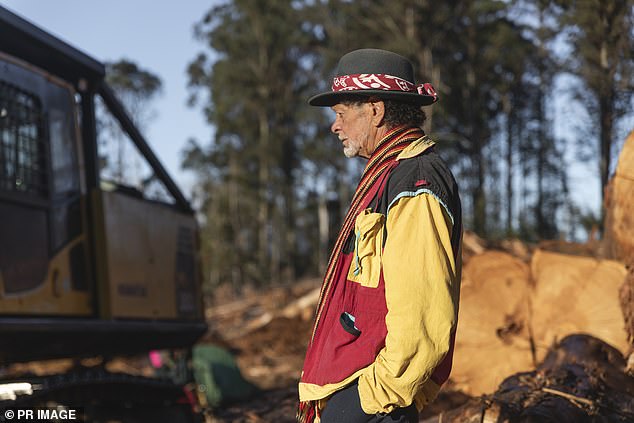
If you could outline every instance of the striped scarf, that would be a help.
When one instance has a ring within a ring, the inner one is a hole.
[[[314,339],[323,312],[328,300],[335,277],[335,270],[346,240],[354,228],[356,219],[363,207],[367,206],[368,195],[377,181],[381,178],[380,185],[388,174],[387,170],[395,165],[397,156],[412,142],[424,136],[423,131],[418,128],[406,126],[398,126],[389,131],[378,143],[364,170],[358,185],[330,256],[319,298],[311,339],[311,344]],[[319,414],[317,401],[306,401],[299,404],[297,418],[300,423],[312,423]]]

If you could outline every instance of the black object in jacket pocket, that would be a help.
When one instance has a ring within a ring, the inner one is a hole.
[[[340,322],[344,330],[349,333],[355,336],[356,337],[360,336],[361,332],[355,325],[354,321],[350,314],[346,312],[345,312],[340,315]]]

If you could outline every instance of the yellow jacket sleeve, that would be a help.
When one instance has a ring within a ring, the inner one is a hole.
[[[385,344],[373,364],[366,368],[360,377],[358,388],[363,410],[369,414],[392,412],[393,408],[409,406],[448,351],[451,333],[456,327],[459,296],[460,263],[456,264],[451,243],[452,225],[451,218],[437,199],[428,193],[412,197],[405,197],[398,200],[389,210],[386,223],[387,237],[382,259],[386,299],[388,312],[386,317],[387,333]]]

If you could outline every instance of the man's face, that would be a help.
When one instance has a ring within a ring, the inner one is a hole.
[[[343,144],[344,149],[344,153],[348,158],[359,156],[369,158],[372,152],[369,149],[369,145],[371,126],[371,115],[367,103],[355,104],[348,104],[340,103],[335,105],[331,108],[335,113],[335,119],[331,127],[331,131],[336,134]]]

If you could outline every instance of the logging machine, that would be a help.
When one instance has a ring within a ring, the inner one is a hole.
[[[104,80],[104,65],[0,6],[0,373],[13,363],[60,358],[76,358],[77,366],[62,374],[16,377],[0,379],[0,407],[38,407],[54,405],[80,408],[88,421],[195,421],[192,411],[184,410],[194,402],[180,382],[107,371],[105,366],[87,367],[78,359],[89,357],[110,358],[155,350],[186,349],[206,331],[202,306],[198,257],[198,231],[193,210]],[[150,199],[137,189],[101,180],[95,107],[97,98],[120,125],[170,196],[169,202]]]

